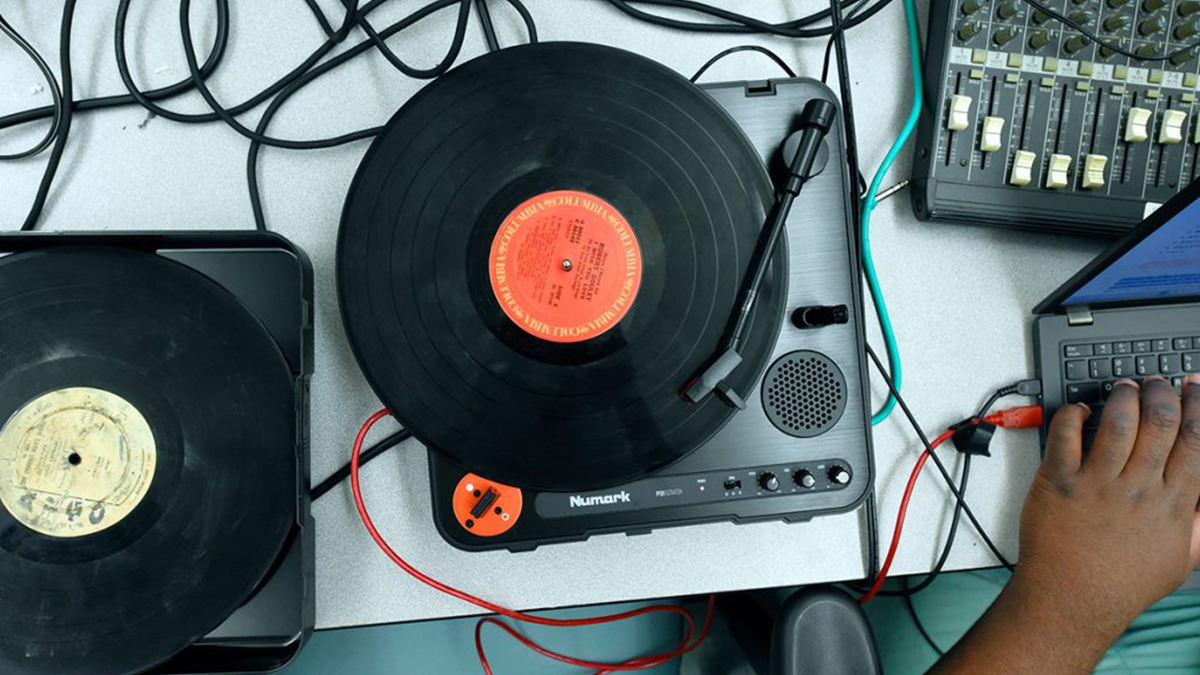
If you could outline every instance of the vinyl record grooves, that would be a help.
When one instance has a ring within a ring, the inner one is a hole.
[[[716,433],[735,411],[717,396],[689,406],[678,396],[685,382],[714,355],[724,332],[770,204],[770,182],[756,152],[733,121],[711,98],[674,72],[635,54],[596,45],[551,43],[507,49],[466,63],[428,86],[402,108],[372,145],[351,186],[341,225],[338,256],[339,291],[344,320],[353,349],[378,396],[420,440],[475,472],[505,483],[540,489],[570,490],[600,488],[640,478],[680,459]],[[784,299],[778,282],[786,270],[785,245],[778,248],[743,351],[745,361],[729,383],[747,397],[776,338]]]
[[[0,672],[39,675],[121,675],[141,672],[159,664],[214,629],[247,599],[277,557],[293,520],[296,478],[294,393],[287,364],[268,333],[236,298],[200,273],[152,254],[113,248],[52,248],[0,258],[0,490]]]

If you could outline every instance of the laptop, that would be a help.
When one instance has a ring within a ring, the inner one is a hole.
[[[1089,419],[1084,445],[1090,445],[1100,412],[1116,381],[1127,377],[1137,381],[1158,373],[1172,382],[1178,391],[1186,374],[1200,371],[1200,181],[1196,181],[1144,220],[1134,231],[1105,251],[1036,307],[1033,334],[1036,375],[1040,380],[1047,423],[1061,405],[1084,401],[1096,411]]]

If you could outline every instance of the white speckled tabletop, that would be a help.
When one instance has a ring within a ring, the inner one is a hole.
[[[425,450],[411,441],[368,467],[363,483],[382,534],[417,566],[440,579],[512,607],[544,608],[861,578],[866,550],[861,513],[822,518],[806,524],[705,525],[664,530],[643,536],[612,535],[526,553],[464,553],[443,542],[432,524]],[[934,431],[970,412],[994,388],[1031,375],[1029,326],[1031,307],[1101,249],[1101,242],[916,221],[904,192],[880,205],[873,222],[874,249],[905,362],[905,395],[926,430]],[[220,124],[188,126],[149,116],[140,107],[76,114],[66,154],[42,222],[43,229],[240,229],[253,227],[245,183],[246,140]],[[317,314],[312,473],[322,479],[347,460],[349,443],[364,417],[380,407],[350,353],[339,319],[334,284],[335,236],[343,199],[367,142],[334,149],[304,152],[265,149],[260,174],[268,224],[308,251],[316,270]],[[429,619],[474,613],[474,608],[421,586],[391,564],[363,532],[347,489],[338,489],[317,504],[317,627],[330,628]],[[714,52],[747,41],[769,45],[805,75],[818,76],[824,42],[673,33],[631,20],[600,0],[527,0],[544,39],[593,41],[637,51],[689,75]],[[210,87],[225,102],[241,101],[294,66],[321,41],[321,32],[302,0],[258,0],[233,4],[231,46]],[[310,138],[380,124],[420,87],[372,52],[311,85],[287,104],[270,131],[279,137]],[[910,84],[901,2],[848,35],[863,166],[873,172],[905,117]],[[969,500],[1006,555],[1016,556],[1017,520],[1023,495],[1038,461],[1036,432],[1000,432],[988,458],[975,462]],[[128,46],[136,77],[145,89],[184,77],[176,3],[140,2],[131,14]],[[115,1],[79,3],[73,47],[76,97],[124,92],[112,57]],[[945,488],[929,470],[919,483],[893,574],[929,570],[940,548],[952,507]],[[886,547],[903,486],[918,450],[912,430],[896,415],[875,430],[881,541]],[[13,44],[0,38],[0,114],[48,103],[37,72]],[[57,66],[59,3],[21,0],[4,4],[4,16]],[[0,224],[13,229],[22,221],[46,160],[0,163]],[[453,12],[442,12],[392,40],[398,51],[420,66],[439,60],[453,30]],[[776,66],[756,54],[738,54],[709,71],[711,80],[776,77]],[[716,2],[774,20],[822,10],[824,0],[736,2]],[[949,560],[953,569],[996,564],[966,525]],[[492,3],[503,44],[525,40],[520,24],[504,3]],[[194,25],[199,44],[211,44],[212,3],[196,2]],[[0,133],[0,152],[26,146],[43,128]],[[416,2],[394,2],[376,12],[375,25],[385,25]],[[482,31],[471,23],[463,56],[483,53]],[[169,102],[177,110],[204,111],[200,97],[189,94]],[[905,151],[887,185],[907,176],[910,154]],[[337,2],[320,0],[333,13]]]

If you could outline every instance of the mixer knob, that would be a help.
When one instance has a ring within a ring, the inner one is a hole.
[[[1033,15],[1033,22],[1038,25],[1042,25],[1049,21],[1052,17],[1048,14],[1039,10],[1036,10]]]
[[[1177,26],[1173,32],[1176,39],[1182,40],[1196,35],[1200,30],[1198,30],[1196,22],[1185,23]]]
[[[1046,31],[1036,31],[1031,34],[1029,41],[1029,45],[1030,49],[1037,50],[1048,44],[1048,36]]]
[[[1154,12],[1165,7],[1167,3],[1166,0],[1144,0],[1143,5],[1144,10],[1148,12]]]
[[[957,34],[959,40],[964,42],[968,41],[979,32],[979,25],[973,22],[966,22],[959,30]]]
[[[1116,53],[1114,49],[1106,45],[1102,45],[1099,50],[1100,57],[1106,59],[1112,57]]]
[[[1017,14],[1018,10],[1016,2],[1011,0],[1005,2],[998,7],[997,13],[999,17],[1004,20],[1010,19]]]
[[[1087,10],[1078,10],[1071,13],[1068,18],[1069,18],[1074,22],[1078,24],[1085,25],[1090,24],[1094,17],[1094,12]]]
[[[1017,29],[1010,27],[1005,27],[996,32],[993,37],[993,41],[997,47],[1001,47],[1012,41],[1017,36]]]
[[[797,486],[807,489],[811,489],[815,487],[816,479],[808,470],[800,469],[793,473],[793,479]]]
[[[1113,9],[1118,9],[1122,7],[1127,4],[1128,0],[1107,0],[1109,7]]]
[[[1075,35],[1068,39],[1064,44],[1065,51],[1069,54],[1074,54],[1087,46],[1087,41],[1083,36]]]
[[[1089,0],[1072,0],[1073,4],[1080,5],[1086,4]]]
[[[1181,66],[1186,64],[1192,60],[1195,55],[1193,49],[1173,56],[1170,60],[1171,63],[1176,66]]]
[[[982,8],[982,0],[965,0],[961,6],[961,10],[964,15],[971,15],[978,11]]]
[[[1121,31],[1128,25],[1129,19],[1127,15],[1112,15],[1103,22],[1103,26],[1106,31],[1113,32]]]
[[[1166,23],[1162,16],[1153,16],[1144,20],[1139,24],[1138,29],[1139,34],[1143,36],[1151,36],[1165,29]]]
[[[1137,58],[1150,58],[1155,56],[1159,53],[1156,45],[1151,43],[1145,43],[1136,48],[1134,52]]]
[[[1200,10],[1200,1],[1194,0],[1187,0],[1183,2],[1180,2],[1177,6],[1177,13],[1182,17],[1188,17]]]

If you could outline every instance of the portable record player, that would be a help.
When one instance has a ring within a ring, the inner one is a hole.
[[[0,235],[1,326],[23,325],[23,336],[6,330],[0,339],[0,417],[10,419],[0,437],[0,472],[12,472],[4,458],[31,407],[21,403],[35,393],[43,429],[74,413],[53,410],[60,398],[94,420],[72,440],[70,461],[55,469],[53,444],[38,460],[63,487],[60,499],[27,480],[19,486],[37,506],[35,517],[6,501],[0,512],[0,606],[0,663],[23,673],[153,673],[166,675],[273,672],[293,660],[314,625],[314,535],[308,495],[308,390],[312,367],[312,274],[306,255],[279,235],[240,232],[152,233],[41,233]],[[121,455],[106,456],[103,445],[80,439],[111,433],[120,438]],[[109,570],[125,570],[94,599],[81,581],[111,577]],[[42,604],[36,622],[22,610],[31,587]],[[111,481],[102,491],[70,473],[91,469],[89,480]],[[237,464],[246,476],[233,478],[218,468]],[[69,632],[71,649],[48,647]],[[104,473],[111,463],[125,467],[123,477]],[[129,489],[131,473],[143,487]],[[192,563],[172,563],[181,554]],[[28,359],[29,349],[45,356]]]
[[[782,148],[809,99],[836,100],[824,85],[805,79],[695,86],[659,64],[629,53],[594,45],[553,43],[507,49],[465,64],[427,87],[396,115],[369,150],[350,189],[339,237],[339,291],[348,335],[364,372],[390,411],[429,448],[435,521],[446,540],[461,548],[522,550],[606,532],[644,532],[660,527],[710,521],[799,520],[855,508],[869,491],[872,469],[859,289],[841,126],[826,137],[820,173],[809,181],[786,222],[786,240],[775,246],[735,364],[706,398],[690,401],[689,377],[704,370],[731,328],[736,300],[750,271],[772,203],[772,174],[782,169]]]

